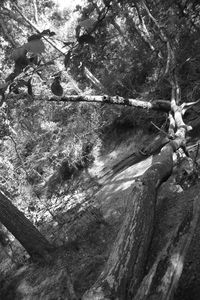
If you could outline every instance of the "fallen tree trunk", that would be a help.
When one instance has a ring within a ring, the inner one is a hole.
[[[157,190],[161,183],[167,179],[171,174],[173,166],[173,159],[172,157],[175,150],[179,148],[181,141],[177,139],[164,146],[154,163],[136,183],[131,194],[128,204],[129,211],[127,211],[127,214],[105,267],[99,278],[91,289],[83,296],[83,300],[96,299],[131,299],[136,292],[143,277],[149,245],[151,241]]]
[[[104,173],[100,179],[106,179],[111,178],[116,174],[135,164],[140,162],[149,156],[157,154],[163,146],[169,142],[169,138],[164,135],[161,133],[154,138],[152,142],[151,142],[145,147],[133,153],[116,164],[108,171],[104,170]]]
[[[152,237],[154,218],[157,191],[160,185],[171,175],[173,167],[173,154],[176,150],[185,145],[185,134],[190,128],[183,123],[182,116],[182,107],[177,106],[172,93],[171,108],[175,117],[171,118],[170,135],[174,135],[174,139],[169,141],[161,150],[159,154],[154,161],[152,165],[144,174],[141,178],[137,180],[134,186],[128,202],[128,208],[126,216],[115,242],[107,262],[102,272],[97,280],[94,284],[83,296],[83,300],[102,300],[117,299],[124,300],[133,299],[144,276],[146,261],[149,247]],[[175,134],[175,127],[177,130]]]
[[[195,231],[198,222],[200,209],[200,203],[199,199],[200,195],[200,191],[194,198],[193,201],[193,206],[192,211],[188,211],[184,218],[178,225],[162,251],[158,254],[156,259],[153,265],[148,273],[144,278],[137,293],[134,298],[134,300],[148,300],[152,299],[161,300],[168,300],[173,299],[174,293],[177,287],[183,268],[185,257]]]

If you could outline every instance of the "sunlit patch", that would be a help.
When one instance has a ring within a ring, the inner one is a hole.
[[[86,1],[82,0],[72,0],[74,1],[68,0],[54,0],[54,1],[58,6],[61,9],[73,8],[77,5],[80,5],[84,3]]]
[[[177,253],[173,255],[171,259],[171,262],[173,267],[176,271],[176,276],[178,276],[178,278],[179,278],[182,272],[183,266],[183,257],[178,253]]]

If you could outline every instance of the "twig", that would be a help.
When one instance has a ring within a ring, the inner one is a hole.
[[[151,120],[151,124],[158,130],[162,133],[169,138],[172,137],[170,135],[160,128],[152,121]]]
[[[35,22],[38,23],[38,13],[37,4],[37,0],[33,0],[34,15]]]
[[[84,72],[86,76],[96,87],[102,91],[103,91],[107,90],[105,88],[97,78],[91,73],[87,67],[84,67]]]

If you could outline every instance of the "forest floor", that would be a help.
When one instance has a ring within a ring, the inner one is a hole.
[[[146,158],[140,162],[110,175],[109,170],[118,163],[136,151],[142,145],[149,140],[149,136],[145,135],[141,138],[141,133],[129,132],[123,139],[104,145],[104,151],[97,153],[93,164],[84,176],[89,176],[94,185],[88,197],[88,201],[83,201],[64,212],[66,223],[56,231],[59,236],[70,236],[69,240],[58,245],[56,254],[57,258],[54,264],[47,266],[39,265],[28,262],[19,267],[13,267],[4,277],[2,274],[0,289],[0,299],[4,300],[25,299],[36,300],[69,299],[67,288],[69,282],[68,273],[71,277],[76,294],[80,297],[94,282],[100,273],[108,256],[127,209],[127,199],[136,178],[142,175],[151,164],[152,157]],[[171,176],[167,182],[163,184],[159,191],[156,211],[155,228],[148,259],[148,268],[150,267],[158,252],[164,247],[177,224],[190,210],[192,206],[192,198],[200,186],[196,186],[184,192],[181,186],[175,183],[175,177]],[[188,253],[179,285],[174,300],[200,300],[200,295],[200,219]],[[0,264],[1,270],[4,265]],[[78,218],[73,217],[78,214]]]

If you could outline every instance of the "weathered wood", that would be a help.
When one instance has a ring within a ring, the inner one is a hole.
[[[148,145],[126,157],[111,168],[108,171],[105,169],[103,174],[100,179],[106,180],[112,178],[116,173],[121,172],[131,166],[135,164],[140,162],[149,156],[157,154],[163,146],[167,144],[169,141],[168,137],[165,136],[167,135],[159,134],[148,144]]]
[[[66,95],[62,97],[53,97],[48,100],[49,101],[53,101],[74,102],[82,102],[101,103],[105,103],[109,104],[122,105],[145,108],[146,109],[151,109],[159,111],[169,112],[171,108],[170,103],[168,100],[157,100],[152,102],[142,101],[142,100],[138,98],[134,99],[121,97],[120,96],[96,95]]]
[[[152,236],[155,208],[157,190],[161,183],[167,179],[171,175],[173,167],[173,153],[178,149],[185,144],[185,132],[191,128],[185,125],[182,119],[182,108],[177,106],[174,98],[172,96],[171,105],[173,116],[177,130],[175,134],[174,139],[170,141],[163,147],[150,168],[144,174],[141,178],[136,181],[128,202],[128,208],[126,216],[104,269],[95,283],[83,296],[82,300],[109,300],[114,299],[127,300],[132,299],[136,293],[140,283],[143,278],[148,251]]]
[[[198,192],[193,201],[193,209],[191,213],[187,213],[180,224],[179,224],[167,243],[163,249],[158,255],[153,265],[148,273],[144,278],[137,293],[134,298],[134,300],[148,300],[152,299],[161,300],[168,300],[172,299],[182,273],[185,257],[195,231],[198,222],[200,209],[200,192]]]
[[[83,300],[96,299],[131,299],[136,292],[143,277],[147,254],[152,235],[154,215],[154,211],[156,200],[156,196],[157,190],[161,183],[169,177],[172,171],[173,165],[173,153],[180,144],[180,143],[172,141],[164,146],[160,153],[153,164],[135,184],[128,202],[128,209],[127,214],[105,267],[103,271],[92,288],[83,296]]]

